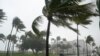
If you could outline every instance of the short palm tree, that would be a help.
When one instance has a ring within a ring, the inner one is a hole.
[[[10,41],[11,39],[12,44],[13,42],[12,49],[12,53],[14,50],[14,44],[18,43],[17,42],[17,36],[16,35],[12,35]]]
[[[88,43],[90,46],[91,42],[94,42],[93,36],[92,38],[90,34],[89,36],[87,36],[86,42],[86,46],[87,50],[86,48],[87,52],[87,56],[89,55],[88,52]]]

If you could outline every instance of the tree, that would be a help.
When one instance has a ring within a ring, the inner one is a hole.
[[[66,42],[67,41],[66,38],[63,38],[63,42]]]
[[[22,28],[26,28],[25,27],[22,22],[18,17],[16,17],[13,19],[11,32],[10,32],[8,40],[9,40],[8,43],[6,56],[9,56],[10,55],[9,51],[10,53],[10,46],[11,48],[10,42],[11,44],[11,39],[15,39],[17,38],[12,38],[12,33],[14,26],[16,29],[15,37],[18,31],[24,29]],[[14,43],[13,41],[13,46],[12,51],[14,47]],[[13,35],[13,37],[14,37],[14,36]],[[15,40],[15,42],[16,42],[16,41]]]
[[[7,51],[6,56],[10,56],[10,47],[11,43],[10,45],[11,39],[10,41],[12,32],[11,30],[11,35],[10,33],[7,37],[8,41],[7,46]]]
[[[46,56],[49,56],[49,45],[48,44],[49,44],[49,32],[50,32],[50,23],[52,22],[53,23],[57,25],[63,25],[63,26],[67,26],[69,28],[73,30],[76,31],[75,29],[73,29],[71,26],[69,26],[69,23],[63,20],[60,19],[55,20],[53,18],[54,15],[56,17],[57,16],[58,18],[67,17],[66,15],[64,15],[65,14],[65,11],[64,10],[68,11],[68,10],[66,10],[66,6],[67,8],[69,7],[67,5],[70,5],[71,2],[73,4],[74,3],[74,6],[76,3],[74,2],[74,0],[73,1],[70,1],[70,0],[67,1],[60,1],[60,0],[51,0],[50,2],[49,0],[45,0],[45,4],[47,5],[43,8],[43,14],[44,14],[44,16],[46,16],[47,19],[48,19],[48,26],[47,26],[47,36],[46,36]],[[35,27],[37,24],[38,21],[41,21],[39,20],[40,17],[36,18],[37,20],[34,20],[35,22],[33,22],[32,27],[34,32],[38,34],[39,31],[38,31],[37,27]],[[57,22],[55,23],[55,22]],[[75,1],[76,1],[76,0]],[[73,3],[72,2],[73,2]],[[63,11],[63,12],[62,12]],[[58,16],[59,16],[59,17]]]
[[[12,35],[10,41],[11,39],[12,45],[12,54],[14,51],[14,47],[17,42],[17,36],[16,35]]]
[[[6,39],[5,35],[1,33],[0,36],[0,42],[1,40],[4,44],[5,42],[5,50],[6,48]]]
[[[25,27],[22,21],[17,17],[15,17],[13,21],[13,25],[12,26],[16,28],[16,31],[15,35],[12,35],[12,45],[13,43],[12,48],[12,54],[14,51],[14,45],[17,41],[16,38],[17,32],[21,31],[25,31],[23,30]],[[18,38],[18,40],[19,40],[19,39]]]
[[[89,55],[88,52],[88,43],[90,46],[91,42],[94,42],[93,36],[92,38],[90,34],[88,37],[87,35],[86,44],[87,50],[86,48],[87,52],[87,56]]]
[[[53,38],[51,38],[52,43],[55,43],[55,39]]]
[[[98,15],[97,14],[90,10],[91,6],[91,3],[86,4],[80,5],[84,7],[76,9],[78,10],[82,9],[82,13],[75,12],[77,13],[73,16],[72,21],[75,22],[76,26],[77,24],[77,31],[78,29],[77,34],[77,45],[79,44],[79,40],[78,42],[79,38],[79,25],[83,26],[83,27],[88,28],[84,26],[86,25],[88,25],[93,21],[89,19],[89,17],[94,16]],[[77,55],[79,56],[79,47],[77,46]]]
[[[74,31],[78,31],[74,29],[73,29],[68,22],[68,18],[70,21],[74,14],[75,15],[77,14],[75,13],[82,14],[86,13],[87,12],[83,12],[83,7],[84,9],[83,5],[78,5],[80,4],[76,3],[80,1],[78,0],[79,1],[75,0],[62,0],[64,1],[58,0],[45,0],[45,4],[47,5],[43,8],[43,11],[44,17],[45,15],[48,20],[47,32],[47,36],[46,39],[47,37],[46,42],[47,40],[46,44],[47,42],[46,47],[46,53],[47,51],[46,56],[50,55],[49,54],[48,44],[49,42],[49,37],[50,25],[51,21],[52,23],[57,25],[58,27],[58,25],[62,26],[66,26],[70,29]],[[37,20],[33,20],[35,21],[32,26],[32,27],[34,31],[34,32],[38,34],[39,31],[38,30],[36,26],[38,24],[36,22],[42,21],[38,19],[42,17],[38,17]]]
[[[22,50],[28,50],[28,49],[31,49],[33,52],[34,53],[34,50],[36,50],[36,55],[38,53],[38,51],[40,51],[43,50],[45,48],[45,40],[43,39],[43,36],[44,34],[43,33],[44,31],[42,31],[40,34],[41,34],[41,36],[38,36],[34,34],[31,31],[27,32],[27,36],[25,36],[23,35],[21,36],[21,39],[22,39],[22,43],[20,47]],[[43,34],[43,35],[42,34]],[[46,35],[46,34],[45,35]]]

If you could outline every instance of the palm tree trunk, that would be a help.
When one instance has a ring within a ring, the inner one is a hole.
[[[79,41],[78,30],[78,23],[77,25],[77,56],[79,56]]]
[[[49,56],[49,40],[50,28],[50,21],[51,17],[48,17],[48,23],[47,30],[46,41],[46,56]]]
[[[12,51],[11,56],[13,55],[14,51],[14,43],[12,43]],[[18,31],[18,27],[17,27],[15,35],[16,36]]]
[[[99,16],[99,29],[100,29],[100,16]],[[100,15],[100,14],[99,14]]]
[[[7,47],[7,51],[6,56],[10,56],[10,41],[9,39]],[[10,33],[11,36],[14,26],[13,25]]]

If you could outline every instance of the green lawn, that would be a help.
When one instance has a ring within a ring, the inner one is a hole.
[[[38,55],[30,53],[15,53],[11,56],[46,56],[43,54],[38,54]],[[5,53],[0,53],[0,56],[5,56]],[[56,56],[58,55],[50,54],[50,56]]]

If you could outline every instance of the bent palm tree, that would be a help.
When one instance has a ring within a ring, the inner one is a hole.
[[[12,38],[13,45],[12,48],[12,54],[14,51],[14,44],[18,41],[16,39],[17,35],[16,37],[17,33],[17,32],[21,31],[25,31],[23,30],[25,27],[22,21],[17,17],[16,17],[13,22],[14,27],[16,28],[16,32],[15,35],[12,35],[13,40]]]
[[[83,12],[83,8],[85,8],[81,5],[77,4],[78,1],[76,0],[62,0],[64,1],[58,0],[45,0],[46,5],[43,9],[43,11],[44,17],[45,15],[48,20],[47,32],[46,41],[46,56],[50,55],[49,54],[49,44],[48,46],[49,41],[49,37],[50,27],[50,23],[52,23],[56,25],[56,26],[60,26],[58,25],[62,26],[66,26],[70,29],[76,32],[77,30],[72,28],[70,25],[69,21],[68,23],[68,18],[70,21],[74,14],[75,15],[76,13],[80,14],[83,14],[87,12]],[[40,15],[37,19],[36,17],[36,21],[35,19],[32,25],[33,30],[37,35],[39,31],[36,26],[39,24],[36,22],[42,21],[39,19],[41,19]]]
[[[10,55],[9,50],[10,52],[10,44],[12,36],[12,32],[14,27],[18,29],[16,29],[16,34],[14,35],[16,35],[18,30],[20,29],[21,31],[24,27],[25,29],[25,27],[22,22],[18,17],[15,17],[13,20],[12,24],[12,28],[9,36],[11,38],[7,39],[9,40],[8,43],[7,51],[6,56],[9,56]]]
[[[54,24],[58,26],[58,25],[63,25],[63,26],[66,26],[75,31],[75,29],[73,29],[71,26],[69,26],[69,23],[65,22],[64,20],[59,20],[59,19],[58,20],[53,20],[53,16],[57,16],[57,17],[61,15],[58,13],[58,10],[60,10],[60,13],[61,13],[62,10],[65,9],[65,7],[63,8],[63,6],[60,6],[60,5],[64,5],[65,4],[66,5],[66,3],[63,3],[61,4],[61,1],[60,0],[52,0],[52,1],[45,0],[45,3],[46,3],[46,7],[43,8],[43,14],[44,14],[44,16],[46,16],[48,20],[48,26],[47,26],[47,36],[46,36],[46,56],[49,56],[49,33],[50,33],[50,24],[52,22]],[[37,20],[35,20],[35,22],[33,22],[32,26],[33,30],[37,35],[39,31],[36,26],[37,25],[37,21],[39,21],[39,19],[40,17],[37,18]],[[56,10],[57,9],[57,6],[58,8],[61,8],[61,9]],[[68,1],[66,1],[68,3]],[[66,17],[66,16],[64,15]],[[58,23],[60,23],[58,24]],[[58,6],[59,6],[59,7]],[[57,12],[56,11],[57,11]],[[55,12],[56,12],[56,13]],[[55,13],[55,14],[54,13]],[[56,22],[56,23],[55,23]],[[61,24],[62,23],[62,24]]]
[[[86,28],[85,25],[88,25],[93,21],[89,19],[89,17],[94,16],[98,15],[97,14],[90,10],[91,6],[91,3],[87,3],[89,4],[80,5],[83,7],[81,8],[78,8],[79,11],[81,9],[82,11],[82,13],[79,13],[75,12],[77,13],[73,16],[72,21],[76,23],[77,25],[77,30],[80,30],[78,29],[79,27],[78,26],[80,25]],[[77,31],[77,55],[79,56],[79,49],[78,44],[79,46],[79,40],[78,42],[79,38],[79,31]]]

